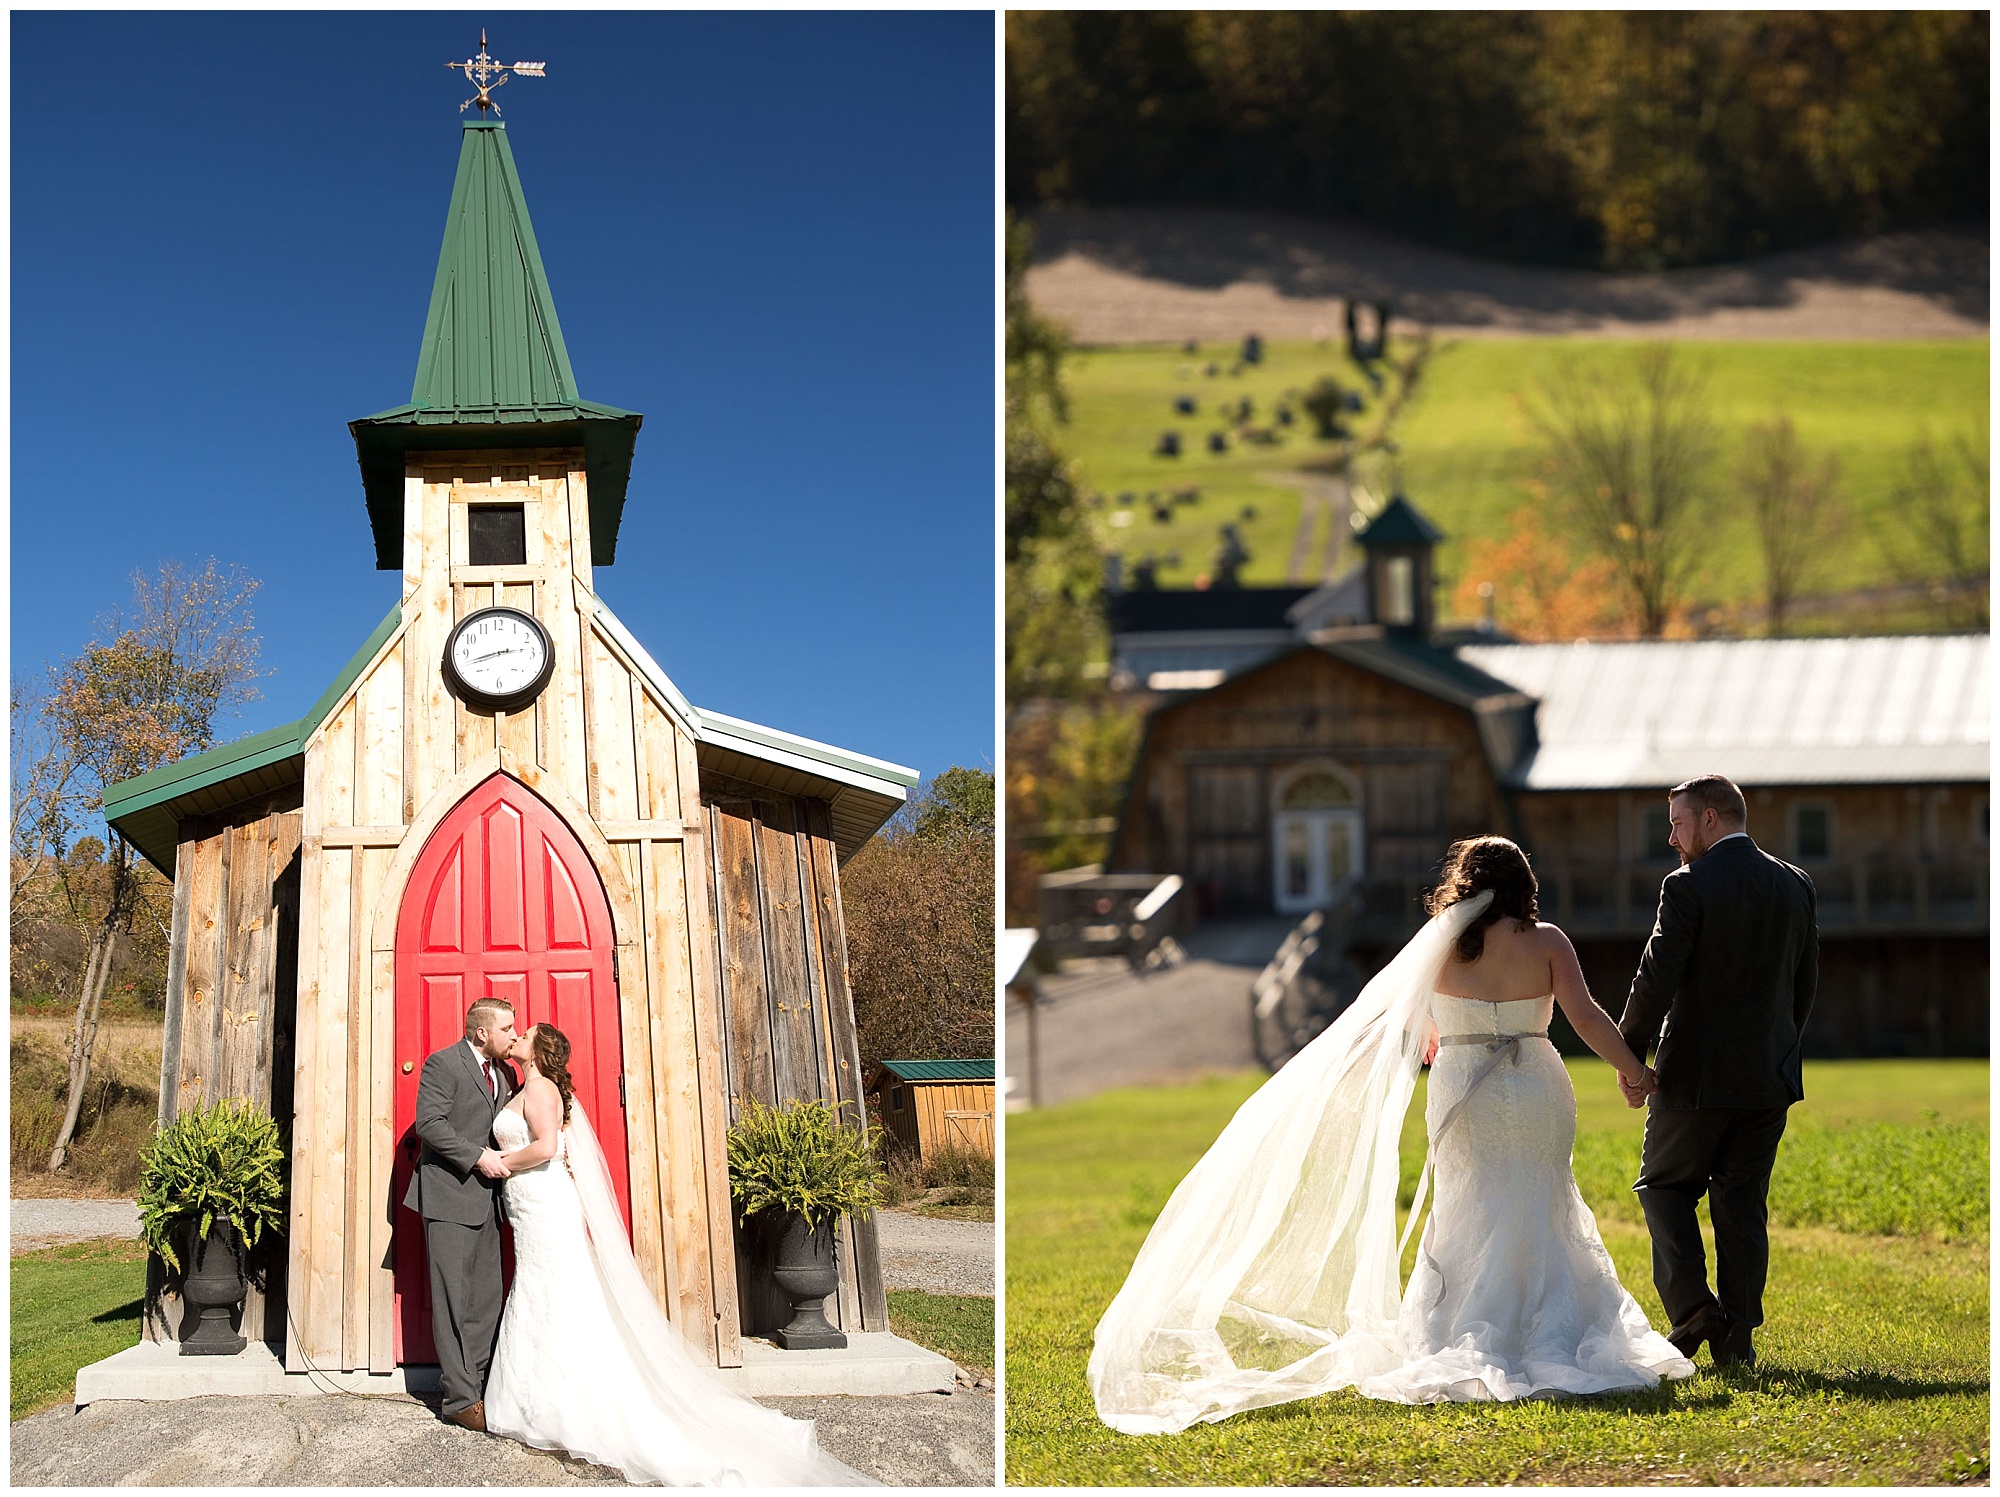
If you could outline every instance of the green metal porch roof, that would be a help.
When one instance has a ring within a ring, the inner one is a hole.
[[[880,1061],[881,1067],[907,1082],[990,1081],[995,1080],[995,1061],[991,1058],[978,1059],[901,1059]]]
[[[503,123],[483,118],[463,122],[461,152],[409,403],[351,421],[381,570],[402,567],[404,457],[409,451],[582,446],[589,485],[593,564],[612,564],[641,415],[580,397]]]
[[[278,790],[302,781],[304,743],[401,623],[400,602],[393,607],[303,718],[106,787],[104,799],[104,819],[170,879],[174,875],[180,822],[186,817],[220,810],[252,796]]]

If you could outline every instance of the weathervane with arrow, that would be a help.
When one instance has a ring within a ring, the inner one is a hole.
[[[545,63],[518,61],[510,66],[498,64],[487,53],[487,35],[482,27],[479,55],[463,62],[447,62],[447,68],[463,71],[478,87],[477,97],[463,102],[460,106],[461,113],[475,103],[482,114],[490,110],[497,115],[502,112],[490,97],[492,91],[503,85],[510,76],[545,77]]]

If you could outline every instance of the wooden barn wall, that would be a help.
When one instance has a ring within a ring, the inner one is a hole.
[[[264,1107],[287,1129],[292,1109],[292,1061],[297,971],[301,828],[300,791],[295,787],[219,815],[187,819],[180,828],[165,999],[159,1121],[168,1124],[184,1111],[231,1098]],[[281,1339],[286,1300],[284,1260],[279,1242],[269,1244],[262,1289],[253,1284],[239,1328],[250,1339]],[[177,1340],[181,1305],[164,1263],[149,1261],[146,1340]]]
[[[912,1088],[922,1152],[926,1159],[950,1148],[991,1157],[994,1152],[994,1084],[983,1082],[936,1082],[915,1084]]]
[[[728,1035],[728,1084],[732,1118],[746,1097],[771,1106],[805,1098],[827,1101],[860,1126],[865,1114],[830,813],[823,800],[779,796],[717,780],[706,793],[716,904],[715,935],[724,1024]],[[889,1329],[875,1222],[872,1216],[844,1221],[839,1247],[840,1289],[827,1305],[828,1316],[848,1332]],[[770,1280],[772,1243],[754,1227],[736,1236],[737,1288],[744,1332],[766,1334],[789,1320],[789,1307]]]
[[[1287,771],[1312,761],[1331,761],[1348,772],[1362,790],[1367,868],[1371,874],[1421,874],[1455,838],[1510,825],[1469,712],[1322,653],[1301,652],[1154,717],[1108,865],[1111,869],[1182,874],[1206,910],[1269,909],[1273,903],[1272,796]]]
[[[486,773],[503,769],[548,800],[602,860],[617,929],[635,1255],[671,1320],[721,1366],[740,1363],[734,1259],[726,1175],[724,1082],[707,872],[709,860],[693,741],[593,617],[587,499],[580,451],[414,454],[407,472],[403,621],[307,744],[305,774],[291,1254],[292,1331],[287,1364],[393,1371],[393,1248],[394,930],[403,884],[427,834]],[[470,710],[446,689],[439,666],[449,630],[462,615],[499,602],[533,612],[556,642],[554,678],[530,708],[502,715]],[[527,506],[526,565],[467,566],[467,507],[474,500]]]

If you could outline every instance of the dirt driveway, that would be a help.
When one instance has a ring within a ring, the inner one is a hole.
[[[1086,344],[1235,339],[1249,332],[1285,339],[1340,337],[1346,298],[1391,298],[1398,315],[1451,336],[1565,335],[1625,338],[1825,340],[1983,338],[1989,335],[1988,244],[1978,235],[1938,231],[1900,234],[1722,266],[1645,274],[1613,274],[1519,266],[1458,255],[1369,229],[1288,216],[1221,209],[1131,209],[1052,210],[1034,216],[1035,262],[1027,278],[1036,307],[1064,321]]]

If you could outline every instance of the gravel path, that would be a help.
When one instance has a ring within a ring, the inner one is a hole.
[[[1346,297],[1388,297],[1400,317],[1450,336],[1564,335],[1626,338],[1823,340],[1982,338],[1989,336],[1988,245],[1979,235],[1938,231],[1898,234],[1713,267],[1628,275],[1520,266],[1458,255],[1370,229],[1297,217],[1225,209],[1064,209],[1035,214],[1035,262],[1027,289],[1038,308],[1064,321],[1085,344],[1236,339],[1253,330],[1277,339],[1340,338]]]
[[[913,1289],[939,1294],[992,1296],[995,1292],[995,1224],[942,1220],[887,1209],[877,1217],[885,1286],[890,1289]]]
[[[621,1474],[445,1424],[414,1397],[311,1397],[203,1398],[161,1403],[103,1401],[78,1410],[63,1406],[10,1425],[10,1477],[13,1486],[519,1486],[624,1485]],[[788,1414],[817,1420],[823,1449],[887,1485],[992,1486],[994,1479],[994,1399],[963,1390],[951,1395],[760,1400]]]
[[[884,1211],[878,1218],[885,1282],[888,1288],[921,1290],[943,1294],[994,1295],[994,1224],[940,1220],[904,1212]],[[12,1250],[15,1254],[61,1243],[108,1236],[137,1237],[138,1215],[135,1202],[112,1200],[13,1199],[10,1203]]]
[[[139,1219],[136,1203],[129,1200],[17,1198],[10,1200],[11,1252],[20,1253],[59,1244],[99,1237],[138,1237]]]

